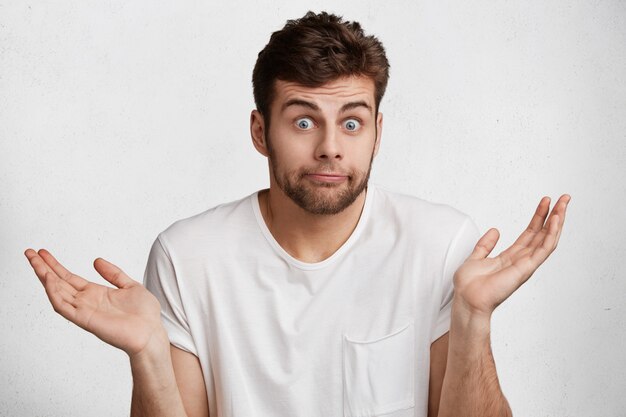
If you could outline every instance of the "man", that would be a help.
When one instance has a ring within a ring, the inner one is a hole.
[[[490,317],[495,308],[521,286],[556,247],[570,196],[562,195],[548,217],[550,200],[543,197],[529,225],[513,246],[494,258],[487,258],[499,238],[494,228],[480,238],[470,218],[452,208],[401,195],[368,184],[371,165],[380,145],[383,121],[379,106],[387,83],[389,66],[382,46],[376,38],[364,35],[358,23],[344,22],[335,15],[309,13],[301,19],[287,22],[260,53],[253,74],[256,108],[251,115],[251,135],[255,149],[268,158],[270,188],[177,222],[159,235],[152,248],[144,278],[147,290],[104,259],[95,260],[94,268],[118,289],[95,285],[67,271],[45,250],[25,252],[57,312],[129,355],[134,382],[132,416],[449,416],[508,416],[512,414],[499,386],[490,347]]]

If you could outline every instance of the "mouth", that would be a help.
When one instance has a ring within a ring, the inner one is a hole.
[[[341,183],[348,180],[349,176],[344,174],[336,173],[310,173],[305,175],[305,177],[315,182],[322,183]]]

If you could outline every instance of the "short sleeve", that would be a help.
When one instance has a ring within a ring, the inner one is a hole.
[[[197,350],[193,341],[181,297],[178,279],[177,275],[170,257],[164,247],[159,236],[154,242],[149,255],[144,277],[144,286],[157,298],[161,305],[161,314],[162,322],[168,334],[169,338],[171,344],[179,348],[198,356]]]
[[[480,236],[480,233],[474,222],[467,216],[462,225],[449,245],[444,264],[442,280],[442,296],[439,313],[433,331],[431,339],[431,343],[439,338],[449,331],[450,324],[453,293],[453,278],[456,271],[472,252]]]

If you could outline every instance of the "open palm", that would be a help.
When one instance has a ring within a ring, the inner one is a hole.
[[[105,342],[123,350],[131,355],[141,352],[147,345],[151,338],[162,330],[159,301],[144,287],[130,278],[118,267],[100,258],[94,260],[94,267],[100,275],[118,288],[113,288],[93,283],[67,270],[46,250],[42,249],[38,252],[28,248],[25,254],[38,277],[44,286],[48,297],[55,311],[80,327],[92,333]]]
[[[550,200],[547,196],[541,200],[531,221],[527,228],[512,245],[496,257],[488,258],[499,238],[499,232],[495,229],[491,229],[480,238],[472,253],[456,272],[454,278],[455,297],[460,301],[462,306],[472,313],[489,315],[518,288],[529,279],[534,272],[556,248],[563,226],[567,204],[570,200],[570,195],[564,195],[559,198],[548,218]]]

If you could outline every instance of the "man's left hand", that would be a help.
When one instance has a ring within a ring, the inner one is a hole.
[[[456,272],[454,276],[455,303],[466,313],[479,316],[490,317],[493,311],[516,290],[529,279],[534,272],[548,257],[556,247],[564,224],[566,209],[571,197],[566,194],[560,197],[549,216],[550,197],[542,198],[528,227],[511,246],[495,257],[488,258],[499,238],[498,230],[492,228],[479,239],[472,253]]]

